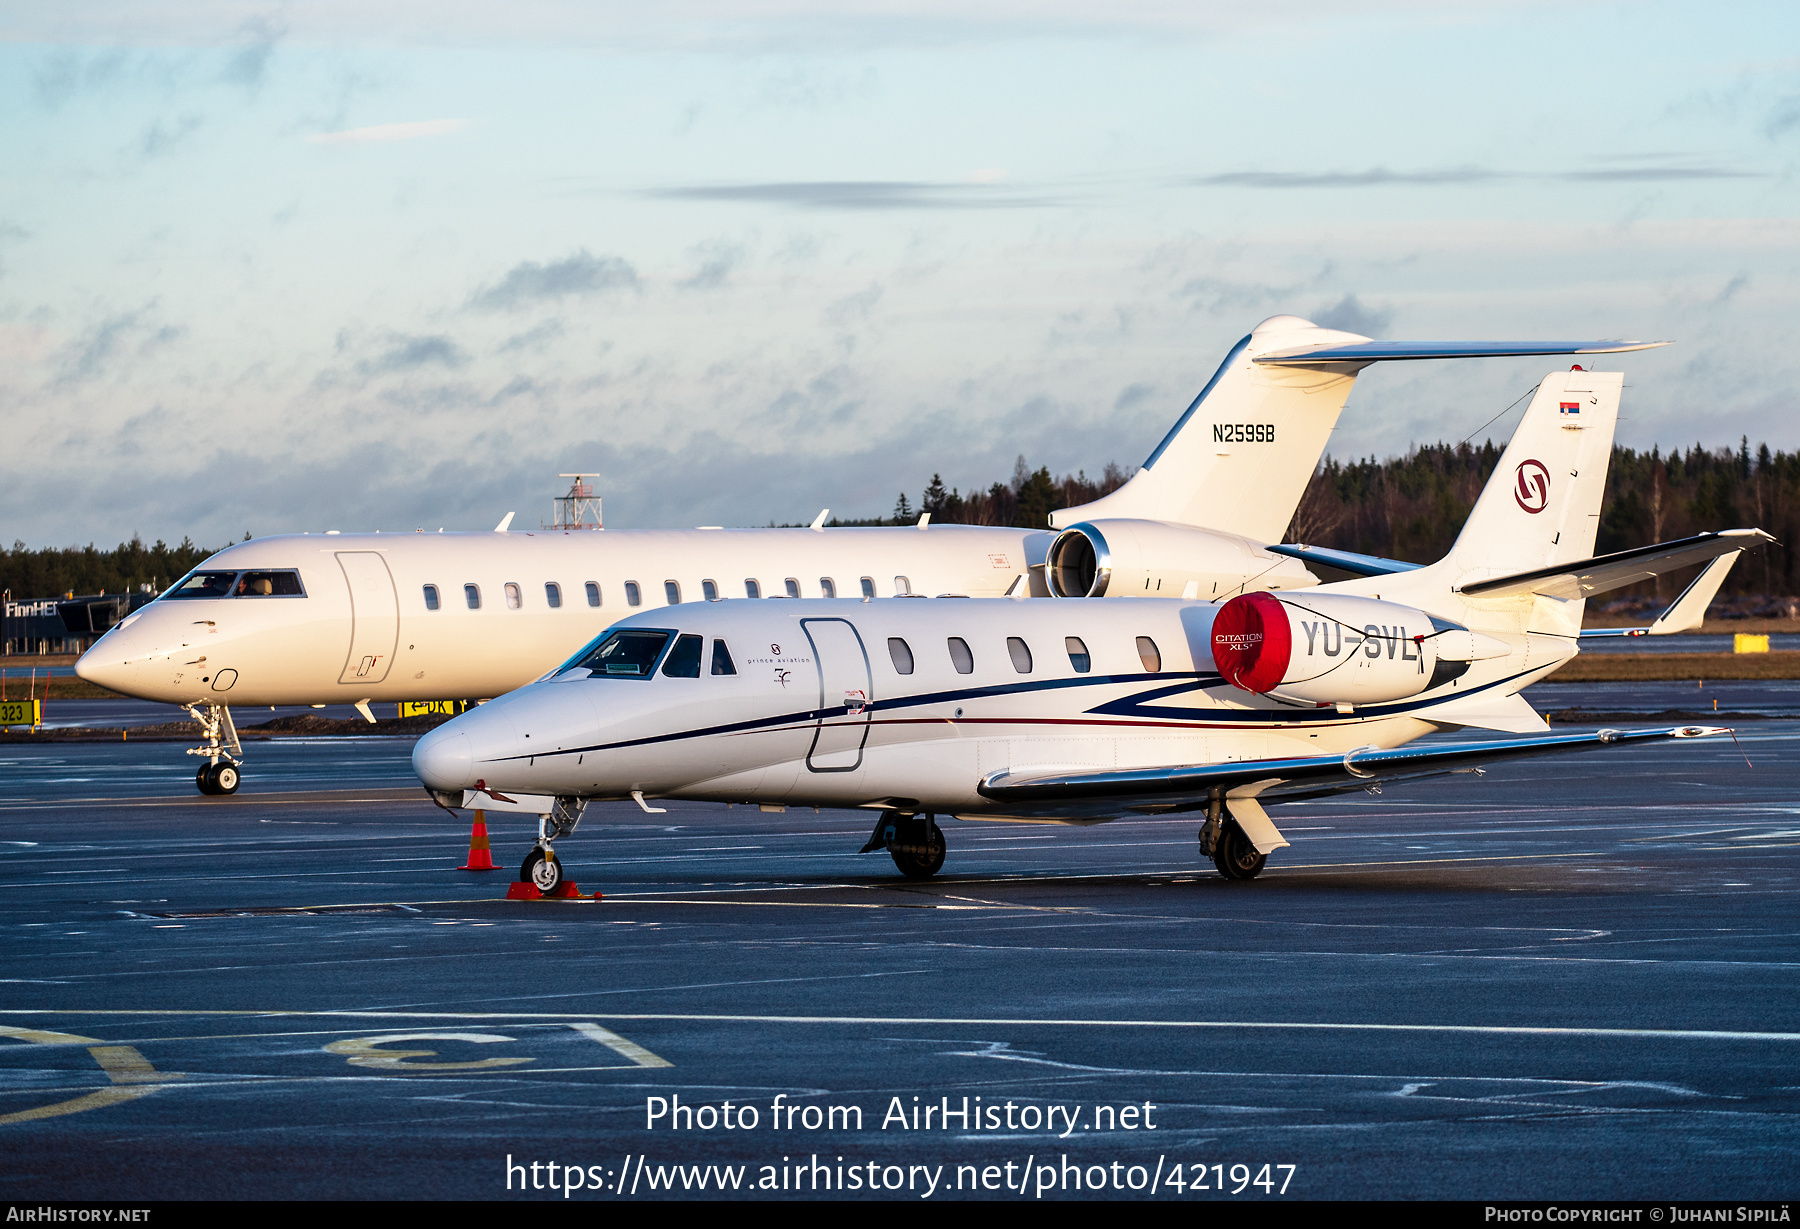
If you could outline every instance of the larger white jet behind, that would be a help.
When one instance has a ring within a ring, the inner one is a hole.
[[[186,706],[205,734],[196,781],[203,793],[235,791],[241,750],[227,705],[356,704],[368,718],[374,701],[489,698],[532,681],[620,615],[638,609],[728,598],[840,598],[951,595],[1164,596],[1223,600],[1239,592],[1304,588],[1318,583],[1302,562],[1264,548],[1279,538],[1319,460],[1357,373],[1371,362],[1395,359],[1616,352],[1663,342],[1380,342],[1280,315],[1264,322],[1237,345],[1138,474],[1112,496],[1055,517],[1067,530],[958,526],[858,528],[288,535],[229,546],[100,639],[76,665],[80,676],[119,693]]]

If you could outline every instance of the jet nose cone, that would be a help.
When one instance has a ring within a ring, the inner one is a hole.
[[[108,644],[103,640],[78,659],[74,667],[77,676],[86,681],[113,691],[129,694],[135,686],[142,662],[134,659],[123,660],[117,644]]]
[[[465,790],[476,784],[473,773],[474,759],[471,741],[465,732],[446,726],[427,733],[415,746],[413,761],[415,772],[428,789],[445,792]]]

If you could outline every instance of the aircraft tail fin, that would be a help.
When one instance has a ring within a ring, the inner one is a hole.
[[[1312,368],[1257,365],[1257,356],[1311,346],[1341,346],[1370,340],[1357,335],[1321,328],[1299,317],[1284,315],[1265,320],[1231,350],[1218,370],[1137,473],[1124,486],[1092,503],[1052,514],[1053,529],[1100,518],[1143,519],[1203,527],[1267,542],[1280,540],[1322,455],[1358,373],[1368,359]]]
[[[1592,557],[1623,384],[1623,373],[1574,370],[1546,375],[1449,554],[1433,570],[1460,587],[1486,579],[1583,560]]]
[[[1359,371],[1374,362],[1531,355],[1613,353],[1651,348],[1667,343],[1629,341],[1379,341],[1318,326],[1297,316],[1281,315],[1263,321],[1229,353],[1219,369],[1137,473],[1121,488],[1091,503],[1051,514],[1051,527],[1062,530],[1078,522],[1116,518],[1149,520],[1202,527],[1269,543],[1281,540],[1322,456]]]

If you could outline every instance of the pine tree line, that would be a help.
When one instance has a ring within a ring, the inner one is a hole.
[[[111,551],[100,550],[91,544],[84,548],[55,548],[29,549],[23,541],[14,541],[11,550],[0,550],[0,589],[10,592],[13,600],[44,599],[71,593],[82,595],[125,592],[146,583],[164,589],[218,549],[199,548],[186,538],[176,547],[159,540],[149,547],[135,537]]]

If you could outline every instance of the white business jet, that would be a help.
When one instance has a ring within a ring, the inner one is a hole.
[[[994,527],[825,528],[823,511],[810,529],[521,531],[453,534],[305,534],[264,538],[227,547],[99,640],[76,664],[79,676],[122,694],[185,706],[204,732],[196,783],[206,794],[236,791],[242,752],[228,706],[354,704],[371,723],[375,701],[475,699],[500,695],[539,676],[622,612],[731,598],[873,598],[915,594],[1212,597],[1317,584],[1304,560],[1264,549],[1283,535],[1360,369],[1376,361],[1531,354],[1583,354],[1648,348],[1656,342],[1380,342],[1280,315],[1264,322],[1238,345],[1138,473],[1123,488],[1092,504],[1056,514],[1063,532]]]
[[[1200,847],[1227,878],[1253,878],[1284,840],[1265,806],[1456,770],[1507,757],[1703,736],[1710,728],[1553,734],[1519,692],[1577,654],[1585,597],[1770,540],[1759,530],[1732,530],[1591,559],[1623,376],[1574,370],[1546,377],[1450,553],[1435,565],[1282,593],[1250,592],[1223,601],[1016,602],[1012,601],[725,602],[631,615],[546,677],[436,728],[415,746],[414,770],[441,805],[538,815],[539,837],[520,874],[548,893],[562,881],[552,841],[573,831],[588,801],[662,798],[868,808],[880,813],[865,853],[886,848],[906,876],[933,875],[946,854],[938,818],[1093,823],[1131,814],[1205,814]],[[1526,737],[1406,749],[1419,736],[1467,726]]]

